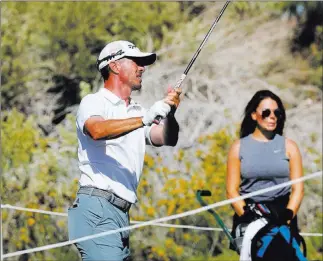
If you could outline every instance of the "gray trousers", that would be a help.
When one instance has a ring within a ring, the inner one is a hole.
[[[73,206],[68,209],[68,223],[69,239],[71,240],[86,236],[91,235],[124,227],[129,225],[129,213],[124,212],[117,208],[104,198],[91,195],[78,194]],[[92,260],[101,261],[117,261],[130,260],[129,239],[129,231],[124,231],[119,233],[109,235],[88,240],[75,244],[81,255],[83,261],[88,261]]]

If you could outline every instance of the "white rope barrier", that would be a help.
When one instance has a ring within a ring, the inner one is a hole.
[[[155,223],[157,224],[152,224],[152,226],[166,227],[171,228],[181,228],[197,230],[210,231],[216,231],[223,232],[222,228],[203,227],[188,225],[178,225],[166,223]],[[51,215],[54,215],[68,217],[67,213],[55,212],[28,208],[18,207],[7,204],[3,205],[1,205],[1,208],[6,209],[11,209],[23,211],[39,213]],[[322,233],[299,233],[303,236],[317,236],[322,237],[323,235]],[[130,221],[130,224],[139,224],[148,221]]]
[[[6,209],[12,209],[22,211],[24,211],[38,213],[52,215],[63,216],[67,217],[68,216],[67,213],[55,212],[43,210],[27,208],[14,206],[7,204],[3,205],[1,205],[1,208]]]
[[[226,205],[258,195],[262,194],[288,186],[311,179],[317,178],[323,175],[321,171],[315,173],[304,176],[300,178],[296,179],[280,184],[276,185],[272,187],[263,189],[237,197],[229,199],[216,203],[193,210],[177,214],[156,219],[126,227],[114,230],[102,232],[97,234],[87,236],[72,240],[54,244],[38,247],[31,249],[23,250],[3,255],[3,258],[13,257],[25,254],[47,250],[65,246],[88,240],[113,234],[142,227],[147,226],[180,218],[192,215],[211,209]]]
[[[303,232],[305,233],[299,233],[300,235],[308,237],[323,237],[323,234],[321,233],[307,233]]]
[[[187,225],[178,225],[166,223],[155,223],[157,224],[152,224],[152,226],[166,227],[169,228],[183,228],[196,230],[209,231],[218,231],[223,232],[223,229],[221,228],[203,227]],[[134,224],[138,224],[146,222],[144,221],[132,221],[129,223]]]
[[[211,231],[215,231],[224,232],[222,228],[203,227],[186,225],[177,225],[166,223],[155,223],[157,224],[152,224],[152,226],[156,226],[174,228],[183,228],[195,230]],[[323,237],[323,234],[321,233],[300,233],[300,235],[310,237]],[[135,224],[145,222],[143,221],[132,221],[129,223],[131,223]]]
[[[18,207],[7,204],[3,205],[1,205],[1,208],[6,209],[10,209],[23,211],[30,212],[45,214],[51,215],[62,216],[67,217],[68,215],[67,213],[55,212],[43,210],[27,208],[22,207]],[[213,231],[223,231],[221,230],[223,229],[219,228],[201,227],[185,225],[177,225],[164,223],[160,224],[157,223],[152,225],[156,226],[174,228],[183,228],[200,230]],[[139,224],[144,222],[146,221],[130,221],[131,224]]]

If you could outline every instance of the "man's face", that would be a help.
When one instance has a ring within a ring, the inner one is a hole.
[[[142,65],[142,61],[138,58],[124,58],[119,60],[121,67],[121,69],[119,73],[119,77],[121,81],[125,84],[129,85],[132,90],[137,90],[141,89],[142,83],[142,76],[146,68]]]

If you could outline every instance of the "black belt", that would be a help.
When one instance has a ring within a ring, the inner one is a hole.
[[[112,204],[121,210],[125,212],[128,212],[132,204],[129,202],[119,197],[113,193],[112,192],[100,189],[94,187],[84,186],[85,187],[80,187],[77,193],[79,194],[83,194],[96,196],[101,197],[106,199]]]

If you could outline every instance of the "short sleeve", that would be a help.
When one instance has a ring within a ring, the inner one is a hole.
[[[83,132],[84,128],[84,125],[87,119],[88,119],[92,116],[100,116],[104,117],[105,113],[105,109],[104,102],[98,97],[94,94],[89,94],[83,98],[78,109],[76,120],[78,126]]]

